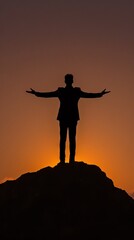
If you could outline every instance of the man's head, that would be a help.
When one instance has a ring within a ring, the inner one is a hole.
[[[66,74],[65,77],[65,81],[66,85],[72,85],[73,81],[73,75],[71,74]]]

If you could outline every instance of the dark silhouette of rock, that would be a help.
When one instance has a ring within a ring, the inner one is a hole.
[[[100,168],[94,165],[88,165],[82,162],[76,162],[73,164],[59,164],[54,167],[47,167],[36,172],[24,174],[16,180],[12,181],[8,181],[0,185],[0,240],[31,240],[46,240],[52,239],[67,240],[75,239],[92,240],[115,240],[130,239],[131,234],[133,234],[134,224],[134,201],[125,191],[115,187],[113,183]]]

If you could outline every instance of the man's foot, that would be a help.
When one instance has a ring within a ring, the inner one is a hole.
[[[69,164],[74,164],[75,162],[75,160],[74,159],[70,159],[69,162]]]
[[[64,165],[65,163],[65,161],[61,161],[57,164],[60,165]]]

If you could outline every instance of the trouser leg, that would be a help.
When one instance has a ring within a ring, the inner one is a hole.
[[[72,123],[69,127],[69,138],[70,152],[70,157],[69,162],[74,162],[75,161],[75,157],[76,145],[76,131],[77,121],[76,123]]]
[[[65,150],[66,144],[67,130],[67,125],[61,122],[60,123],[60,160],[61,162],[65,162]]]

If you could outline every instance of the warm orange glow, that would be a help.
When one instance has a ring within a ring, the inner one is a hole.
[[[130,5],[126,3],[119,6],[112,2],[99,4],[81,1],[75,6],[74,2],[70,5],[68,1],[63,3],[58,7],[56,2],[51,5],[48,0],[44,2],[39,0],[36,7],[34,4],[28,5],[25,1],[21,3],[8,3],[3,1],[1,8],[2,14],[1,18],[2,26],[1,73],[0,71],[1,97],[0,106],[1,112],[0,125],[1,129],[0,140],[1,144],[0,159],[0,181],[7,177],[11,178],[15,178],[24,173],[30,171],[36,171],[41,168],[48,166],[53,166],[57,164],[59,160],[59,126],[56,120],[59,104],[58,99],[41,99],[29,95],[24,91],[32,87],[39,91],[48,91],[55,90],[60,86],[64,86],[64,75],[69,72],[74,74],[74,86],[79,86],[82,90],[90,92],[97,92],[106,88],[112,92],[108,95],[100,99],[81,99],[79,106],[81,119],[78,125],[77,134],[77,151],[76,160],[98,165],[102,170],[106,172],[108,177],[112,178],[116,186],[123,188],[129,192],[134,191],[134,159],[133,143],[134,131],[133,125],[134,119],[134,96],[133,91],[134,87],[133,54],[133,39],[134,35],[133,26],[133,12]],[[67,146],[67,162],[68,160],[68,144]]]

